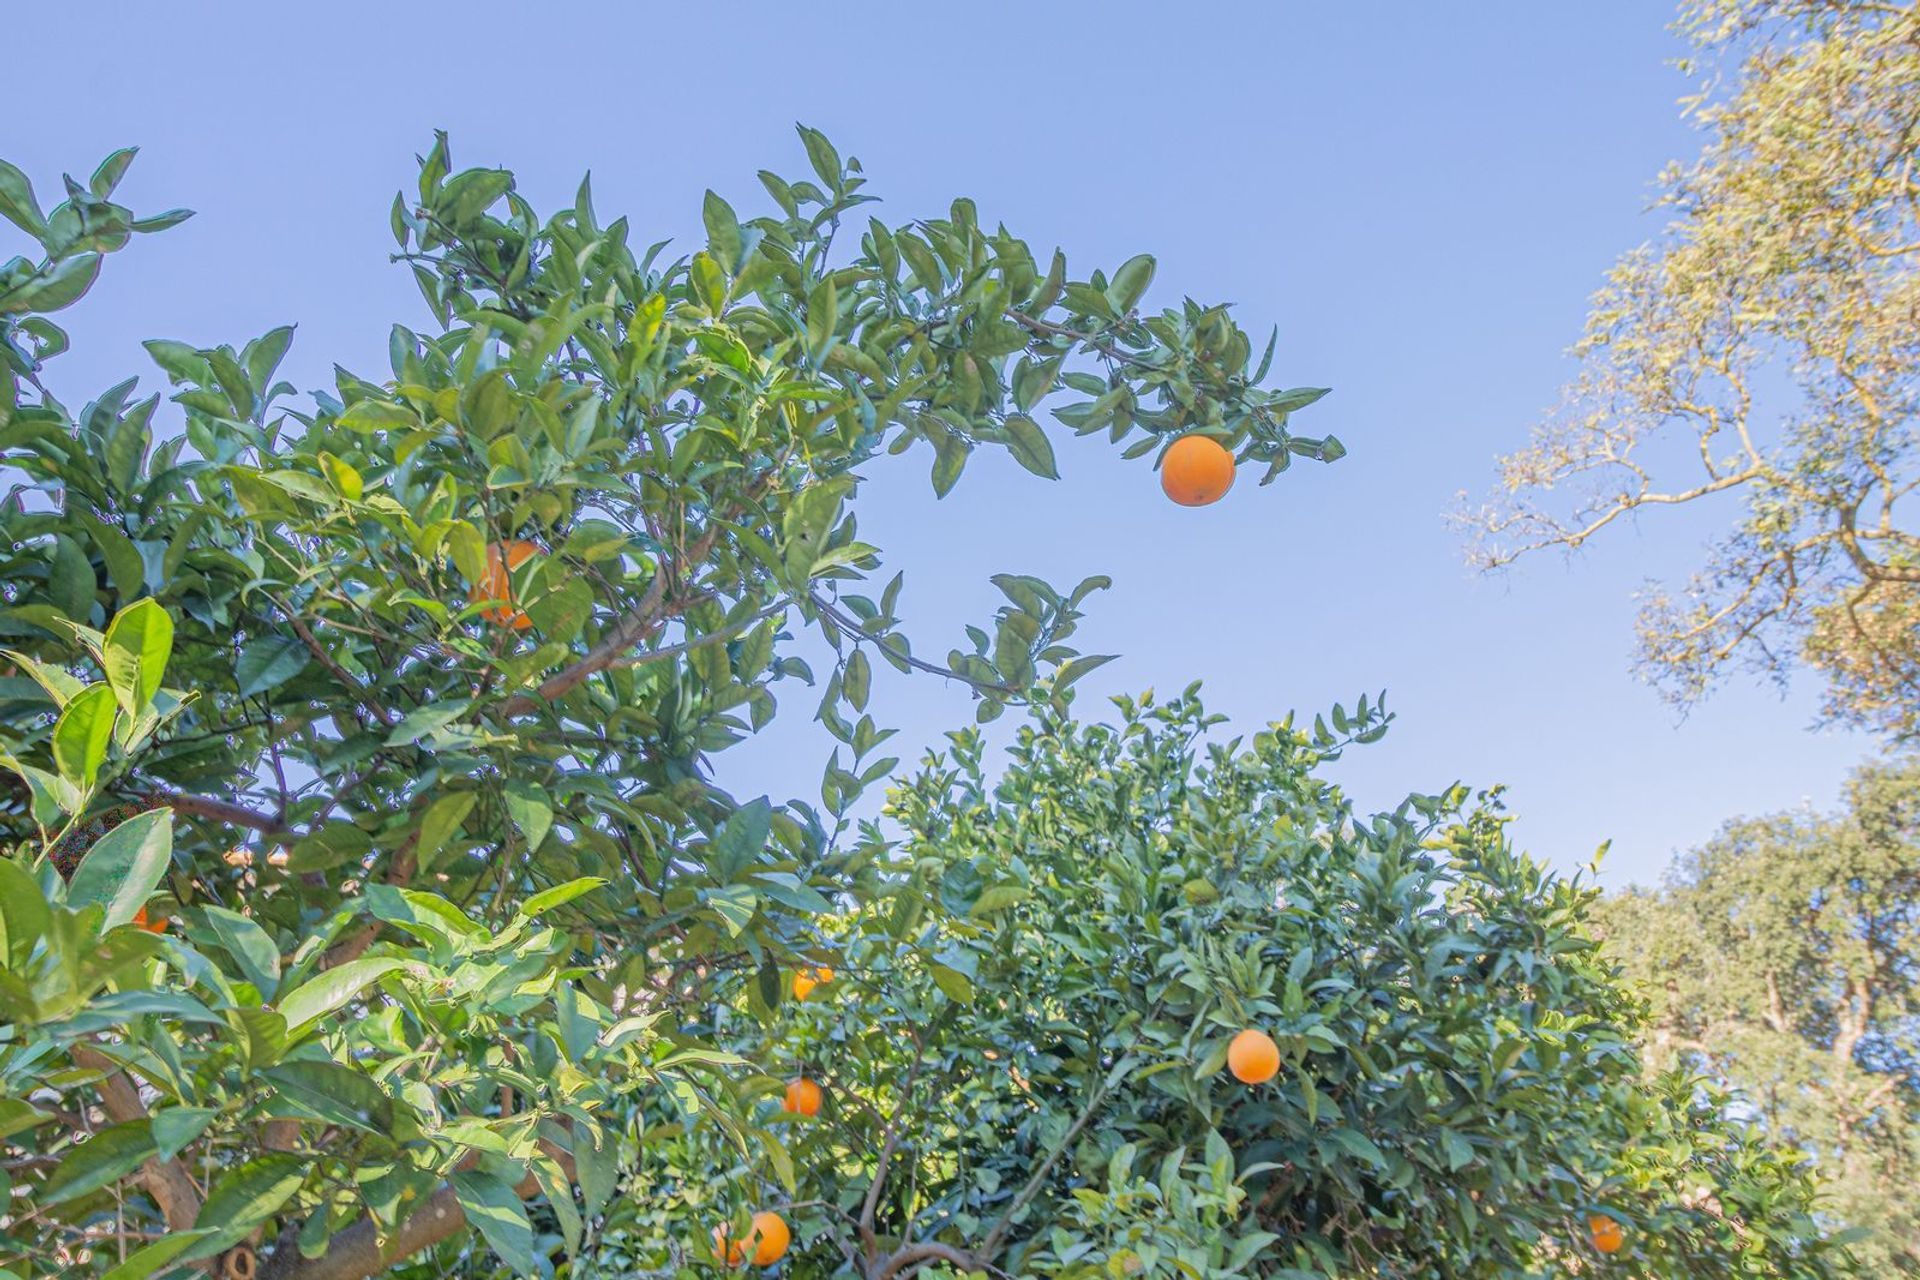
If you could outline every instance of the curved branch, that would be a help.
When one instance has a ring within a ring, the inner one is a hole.
[[[909,1272],[928,1262],[941,1261],[967,1272],[990,1270],[989,1264],[981,1257],[969,1251],[937,1242],[928,1241],[904,1246],[888,1256],[879,1268],[869,1273],[869,1280],[889,1280],[898,1275]]]

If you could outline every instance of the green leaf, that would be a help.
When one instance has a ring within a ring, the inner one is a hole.
[[[460,1205],[492,1250],[518,1274],[529,1275],[538,1271],[534,1260],[532,1227],[516,1190],[500,1178],[477,1172],[460,1172],[452,1175],[450,1181]]]
[[[552,826],[554,813],[546,792],[539,785],[523,779],[515,779],[505,786],[503,796],[509,815],[517,828],[522,832],[529,852],[537,851]]]
[[[1356,1130],[1343,1127],[1332,1131],[1330,1138],[1350,1154],[1366,1161],[1376,1168],[1384,1168],[1388,1165],[1385,1155],[1371,1139]]]
[[[234,674],[241,697],[256,696],[286,683],[306,667],[310,659],[310,652],[298,638],[290,635],[256,637],[245,646],[235,667]]]
[[[817,174],[828,189],[837,192],[841,189],[843,168],[840,156],[831,143],[818,131],[802,125],[798,129],[812,166]]]
[[[175,208],[156,215],[134,219],[130,225],[133,231],[141,233],[151,233],[167,229],[180,224],[194,216],[192,209]]]
[[[580,878],[555,886],[531,896],[520,905],[519,913],[525,917],[532,918],[569,902],[607,883],[602,877],[589,877]]]
[[[104,927],[110,928],[129,923],[148,900],[169,867],[172,850],[172,811],[161,807],[126,820],[100,838],[75,869],[67,888],[67,904],[74,909],[97,903],[105,906]]]
[[[838,293],[833,278],[827,275],[817,283],[807,299],[807,347],[814,360],[823,359],[832,344],[838,321]]]
[[[416,865],[422,872],[427,869],[444,846],[460,829],[462,824],[477,802],[478,792],[464,791],[442,795],[431,804],[421,819],[415,846]]]
[[[718,317],[724,309],[727,297],[727,287],[724,272],[711,254],[701,250],[693,256],[689,266],[689,277],[699,301],[712,314]]]
[[[842,688],[848,703],[857,711],[863,711],[868,703],[871,675],[870,664],[863,649],[855,648],[848,657],[842,677]]]
[[[31,236],[39,239],[47,232],[47,225],[33,193],[31,182],[22,171],[10,163],[0,159],[0,214]]]
[[[1123,314],[1133,309],[1151,283],[1157,267],[1153,256],[1142,254],[1130,259],[1115,271],[1107,291],[1107,296],[1116,311]]]
[[[459,944],[476,939],[487,932],[486,928],[463,913],[459,908],[437,894],[397,888],[382,882],[367,886],[365,893],[368,908],[377,918],[399,926],[419,937],[441,940],[458,949]]]
[[[95,600],[97,589],[96,575],[89,558],[80,544],[62,533],[55,536],[48,574],[48,593],[53,605],[69,618],[83,624],[88,623]]]
[[[703,218],[708,235],[710,251],[720,264],[730,272],[737,272],[741,265],[742,235],[737,216],[729,204],[713,190],[705,192]]]
[[[338,425],[348,429],[371,433],[383,430],[398,430],[411,431],[419,429],[422,424],[418,414],[409,407],[382,400],[370,399],[357,402],[342,413],[337,420]]]
[[[171,1232],[127,1255],[125,1260],[106,1272],[102,1280],[150,1280],[162,1272],[166,1264],[174,1260],[212,1233],[195,1229]]]
[[[203,913],[227,952],[239,967],[243,977],[254,985],[264,999],[271,999],[281,977],[278,951],[271,939],[253,920],[220,906],[209,905],[203,908]]]
[[[388,973],[403,967],[402,960],[389,957],[356,959],[321,972],[284,997],[277,1007],[290,1030],[297,1030],[342,1007],[357,996],[368,986]]]
[[[104,199],[112,194],[137,152],[138,148],[120,148],[108,155],[97,168],[89,180],[88,189],[94,196]]]
[[[52,1119],[52,1114],[41,1111],[19,1098],[0,1099],[0,1139],[5,1139],[19,1133],[28,1131]]]
[[[1278,394],[1269,404],[1269,408],[1278,412],[1290,412],[1311,405],[1329,393],[1331,388],[1300,387],[1287,390]]]
[[[604,1133],[598,1125],[576,1119],[571,1144],[585,1209],[590,1216],[597,1216],[615,1192],[619,1173],[618,1158],[618,1142],[614,1136]]]
[[[730,936],[738,937],[751,921],[758,907],[758,896],[754,889],[744,885],[729,885],[714,889],[703,890],[700,895],[720,917]]]
[[[971,979],[965,974],[956,969],[940,964],[933,964],[931,968],[932,976],[937,987],[950,998],[961,1004],[972,1004],[974,997],[974,988]]]
[[[1000,884],[987,887],[974,902],[968,914],[978,917],[1011,907],[1025,900],[1031,892],[1023,886],[1012,884]]]
[[[143,1119],[115,1125],[100,1131],[70,1150],[39,1189],[35,1199],[42,1205],[57,1204],[112,1184],[132,1173],[155,1154],[156,1148],[149,1122]]]
[[[824,896],[790,872],[761,872],[754,877],[754,883],[765,896],[797,910],[815,914],[824,914],[833,911],[833,904]]]
[[[287,1061],[260,1073],[287,1097],[330,1123],[347,1125],[382,1134],[390,1133],[394,1116],[392,1099],[370,1076],[360,1071],[330,1061]]]
[[[26,312],[53,312],[70,305],[84,295],[97,277],[101,266],[101,254],[89,252],[59,260],[14,289],[0,294],[0,314]]]
[[[387,739],[387,745],[393,747],[408,745],[460,718],[470,705],[465,699],[424,705],[410,712],[393,728]]]
[[[1050,479],[1058,479],[1055,456],[1051,444],[1042,428],[1032,418],[1015,413],[1005,419],[1009,450],[1020,464],[1034,474]]]
[[[104,663],[109,681],[123,709],[134,715],[148,706],[160,689],[172,653],[174,630],[172,618],[157,601],[149,597],[119,611],[105,634]]]
[[[3,652],[7,660],[26,673],[43,688],[56,706],[63,707],[75,696],[86,688],[86,683],[55,666],[40,663],[17,651],[7,650]]]
[[[212,1186],[195,1222],[195,1229],[213,1232],[216,1238],[204,1241],[192,1251],[197,1257],[216,1253],[251,1232],[253,1228],[272,1216],[291,1199],[306,1179],[308,1158],[289,1152],[269,1154],[230,1169]]]
[[[51,923],[51,913],[39,884],[23,863],[13,858],[0,858],[0,959],[4,959],[9,967],[20,969],[38,945]]]
[[[152,1117],[152,1129],[159,1159],[171,1159],[202,1135],[219,1113],[214,1108],[177,1106],[158,1109]]]
[[[61,775],[84,789],[92,787],[110,746],[117,707],[113,690],[105,683],[94,683],[70,700],[56,722],[52,742],[54,760]]]

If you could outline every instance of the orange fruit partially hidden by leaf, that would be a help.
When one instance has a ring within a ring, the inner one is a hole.
[[[1591,1215],[1588,1219],[1589,1230],[1594,1248],[1603,1254],[1612,1254],[1617,1252],[1624,1246],[1624,1232],[1620,1223],[1608,1215]]]
[[[133,924],[143,929],[157,933],[164,933],[167,927],[167,920],[163,917],[151,917],[146,908],[142,907],[137,910],[132,920]]]
[[[1161,484],[1166,495],[1181,506],[1200,506],[1211,504],[1225,495],[1233,483],[1236,465],[1231,453],[1211,437],[1195,434],[1184,436],[1174,442],[1161,460]]]
[[[470,601],[475,603],[492,600],[510,601],[512,597],[511,575],[540,550],[535,544],[524,540],[517,540],[510,543],[496,543],[488,548],[486,569],[480,582],[474,583],[469,592]],[[493,622],[522,632],[532,626],[532,619],[523,611],[507,603],[484,610],[482,616]]]
[[[791,1237],[789,1227],[778,1214],[770,1211],[764,1211],[754,1215],[752,1219],[753,1262],[760,1267],[771,1266],[782,1258],[788,1249]]]
[[[1250,1084],[1262,1083],[1274,1077],[1279,1067],[1279,1051],[1275,1042],[1263,1032],[1249,1028],[1238,1033],[1230,1043],[1228,1051],[1228,1066],[1233,1075],[1242,1082]]]
[[[732,1240],[727,1226],[721,1225],[714,1228],[712,1234],[714,1253],[728,1267],[738,1267],[745,1263],[749,1250],[749,1242],[745,1240]]]
[[[793,993],[796,1000],[804,1001],[816,987],[832,982],[835,972],[830,968],[822,966],[800,971],[793,978]]]
[[[725,1224],[715,1227],[712,1235],[715,1254],[729,1267],[740,1267],[750,1258],[755,1265],[763,1267],[774,1265],[786,1252],[791,1240],[789,1227],[778,1214],[770,1211],[753,1214],[747,1238],[738,1240],[732,1239],[729,1227]]]
[[[823,1098],[822,1088],[815,1082],[803,1076],[789,1082],[780,1108],[786,1112],[810,1117],[816,1115],[820,1109]]]

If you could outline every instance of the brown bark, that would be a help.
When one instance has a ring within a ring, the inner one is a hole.
[[[171,1231],[184,1231],[192,1228],[201,1208],[201,1198],[190,1177],[177,1160],[147,1160],[136,1176],[160,1209]],[[116,1124],[148,1119],[149,1112],[135,1085],[113,1061],[97,1050],[85,1045],[75,1045],[70,1052],[74,1062],[82,1068],[104,1073],[95,1086],[104,1110]]]
[[[366,1280],[380,1274],[401,1259],[445,1241],[466,1228],[468,1222],[452,1188],[443,1186],[428,1197],[417,1211],[394,1229],[383,1249],[379,1243],[377,1226],[367,1218],[332,1236],[325,1253],[314,1259],[304,1258],[291,1240],[284,1238],[261,1266],[257,1280]],[[568,1152],[546,1139],[539,1139],[540,1150],[560,1164],[571,1182],[574,1177],[574,1161]],[[515,1189],[524,1200],[538,1194],[541,1187],[531,1171]],[[477,1156],[466,1164],[477,1163]]]
[[[426,1199],[419,1210],[396,1227],[383,1250],[373,1221],[367,1218],[332,1236],[326,1252],[314,1259],[303,1258],[296,1247],[280,1247],[260,1265],[259,1280],[364,1280],[382,1273],[395,1261],[442,1242],[466,1227],[464,1212],[451,1188],[442,1187]]]

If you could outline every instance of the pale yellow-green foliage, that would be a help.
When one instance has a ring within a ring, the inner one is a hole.
[[[1624,254],[1595,298],[1563,407],[1541,424],[1526,447],[1501,459],[1493,498],[1459,517],[1475,534],[1474,561],[1490,569],[1542,548],[1576,549],[1603,529],[1652,508],[1708,503],[1727,520],[1689,583],[1647,591],[1639,626],[1643,671],[1678,699],[1697,698],[1733,667],[1750,666],[1781,676],[1802,661],[1823,673],[1830,715],[1901,737],[1920,731],[1920,459],[1915,453],[1920,388],[1920,6],[1772,0],[1698,0],[1683,7],[1681,24],[1698,43],[1699,92],[1687,105],[1706,137],[1700,156],[1661,175],[1662,199],[1676,216],[1657,241]]]
[[[1643,1050],[1648,1069],[1690,1068],[1742,1091],[1747,1111],[1775,1136],[1814,1155],[1826,1212],[1873,1233],[1857,1247],[1870,1275],[1920,1274],[1920,1205],[1911,1192],[1920,1169],[1920,993],[1920,759],[1863,768],[1849,787],[1846,810],[1829,816],[1803,812],[1734,820],[1704,846],[1678,860],[1664,887],[1606,898],[1596,914],[1605,952],[1652,1004]]]

